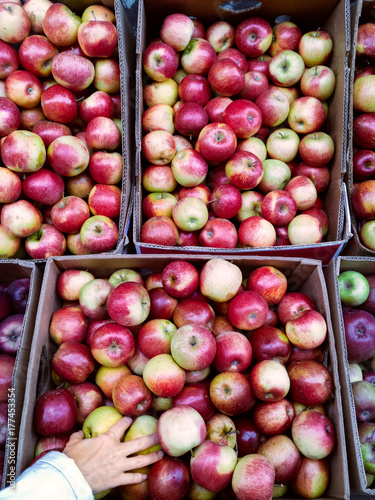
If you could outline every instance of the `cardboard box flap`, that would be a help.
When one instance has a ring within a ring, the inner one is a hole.
[[[293,0],[283,0],[283,2],[279,2],[272,0],[254,1],[256,0],[234,0],[230,1],[212,0],[209,2],[202,2],[202,0],[189,0],[189,2],[181,2],[178,0],[164,0],[161,9],[161,5],[151,0],[143,0],[148,13],[148,19],[152,20],[152,24],[156,29],[160,29],[161,24],[165,16],[164,12],[172,13],[177,12],[195,17],[205,23],[214,22],[225,17],[228,22],[238,23],[247,17],[254,16],[266,17],[273,22],[279,15],[289,15],[292,21],[303,27],[307,25],[312,26],[317,29],[321,26],[319,23],[321,19],[329,16],[335,6],[339,0],[317,0],[313,2],[303,2],[303,9],[301,9],[300,3]],[[158,34],[155,30],[151,35],[155,36]]]

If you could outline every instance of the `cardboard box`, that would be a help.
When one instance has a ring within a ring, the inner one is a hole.
[[[111,273],[120,268],[137,268],[143,275],[153,271],[161,271],[165,265],[179,256],[121,256],[90,256],[83,258],[53,257],[48,260],[43,283],[30,357],[23,414],[21,423],[17,465],[17,476],[25,469],[33,458],[38,437],[33,427],[33,416],[36,398],[46,391],[54,388],[50,378],[51,366],[51,359],[56,348],[49,337],[49,325],[53,312],[62,306],[62,302],[55,291],[58,277],[63,270],[75,268],[89,270],[97,277],[104,278],[109,277]],[[328,326],[328,335],[326,343],[327,352],[326,359],[328,368],[332,373],[335,386],[334,394],[327,404],[328,415],[334,423],[337,436],[337,447],[330,458],[332,473],[330,485],[324,498],[349,499],[349,488],[345,440],[342,415],[341,396],[334,337],[331,324],[328,298],[323,275],[321,263],[313,260],[294,258],[234,257],[230,260],[240,267],[246,278],[253,269],[263,265],[273,265],[282,271],[287,277],[290,291],[300,290],[310,295],[325,318]],[[207,255],[195,256],[185,258],[199,269],[213,256]]]
[[[26,278],[30,278],[30,291],[24,319],[20,343],[16,358],[15,367],[13,374],[12,389],[12,396],[8,403],[12,405],[9,417],[9,425],[7,435],[7,443],[5,451],[4,466],[4,471],[1,484],[1,489],[7,486],[15,477],[16,451],[19,440],[19,430],[25,392],[26,380],[30,351],[35,322],[40,290],[42,281],[42,275],[39,269],[31,262],[22,262],[14,260],[0,260],[0,269],[1,281],[10,283],[17,279]]]
[[[349,77],[348,58],[350,43],[349,0],[321,0],[309,3],[291,0],[280,2],[273,0],[265,0],[261,2],[234,1],[221,3],[220,0],[200,1],[169,0],[161,5],[154,0],[139,0],[137,41],[136,50],[136,150],[135,170],[134,219],[133,237],[137,253],[180,253],[185,254],[198,253],[225,253],[233,255],[298,256],[318,259],[327,264],[334,255],[338,255],[346,243],[350,235],[350,225],[345,222],[344,216],[346,196],[342,178],[346,168],[347,136],[346,129],[347,123],[348,81]],[[165,247],[141,242],[142,212],[142,162],[141,147],[142,131],[141,120],[144,109],[143,96],[143,82],[142,55],[149,42],[158,35],[164,16],[176,12],[180,12],[199,18],[206,26],[219,19],[224,19],[236,25],[245,18],[254,15],[266,18],[273,25],[277,16],[286,15],[300,26],[304,32],[320,28],[328,32],[332,36],[334,43],[330,66],[336,75],[336,89],[330,101],[330,111],[324,129],[335,141],[335,154],[331,164],[331,181],[324,198],[324,208],[330,218],[330,228],[325,242],[315,245],[290,246],[246,249],[239,248],[227,250],[198,247]]]
[[[359,0],[353,5],[351,12],[351,46],[349,60],[350,71],[349,92],[348,137],[347,172],[345,179],[347,186],[348,197],[350,210],[351,226],[351,232],[353,236],[345,249],[345,255],[366,255],[375,257],[375,251],[371,250],[364,246],[360,240],[358,230],[358,221],[355,215],[352,204],[353,180],[353,121],[354,117],[353,104],[353,89],[355,72],[356,56],[356,45],[358,30],[358,26],[366,22],[370,22],[374,23],[375,6],[373,1]]]
[[[342,386],[342,396],[348,459],[351,493],[375,496],[375,485],[370,489],[366,487],[366,477],[361,453],[353,395],[349,375],[349,365],[347,357],[347,353],[341,303],[339,294],[338,277],[340,273],[349,270],[353,270],[365,274],[375,274],[375,259],[367,257],[339,257],[331,262],[325,271],[325,275],[331,308],[332,323],[335,334],[335,338],[339,368],[340,381]]]
[[[135,47],[135,38],[133,30],[129,23],[121,0],[114,0],[115,7],[116,23],[118,34],[118,54],[121,77],[121,105],[122,139],[123,170],[121,187],[122,191],[120,215],[118,221],[118,241],[115,248],[107,253],[112,254],[117,254],[122,252],[128,243],[128,239],[127,235],[130,223],[133,201],[134,167],[135,142],[134,133],[134,126],[135,114],[134,110],[135,68],[135,59],[134,55]],[[38,264],[44,264],[48,259],[37,259],[33,260]],[[92,4],[99,3],[92,0]],[[51,0],[55,3],[59,0]]]

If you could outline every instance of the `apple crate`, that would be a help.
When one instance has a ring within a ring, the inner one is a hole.
[[[375,258],[354,256],[343,256],[331,261],[325,271],[325,275],[331,308],[332,323],[336,341],[340,381],[342,386],[342,395],[345,429],[347,448],[351,493],[355,495],[368,495],[375,496],[375,487],[369,488],[366,487],[366,476],[361,451],[358,430],[353,394],[350,381],[349,372],[349,364],[347,356],[347,350],[341,302],[339,293],[338,276],[343,272],[351,270],[364,274],[375,274]]]
[[[12,381],[12,396],[9,401],[9,424],[7,435],[7,442],[5,450],[4,465],[4,470],[1,485],[1,489],[7,486],[15,479],[16,461],[16,453],[19,437],[19,430],[25,392],[27,370],[28,366],[31,345],[42,279],[42,273],[33,262],[22,262],[12,259],[10,260],[0,260],[0,265],[1,281],[10,283],[17,279],[26,278],[30,278],[30,288],[21,337],[20,343],[15,362]]]
[[[353,6],[351,10],[351,44],[349,60],[350,70],[349,95],[348,130],[348,143],[347,170],[345,180],[347,187],[348,198],[350,210],[351,232],[353,236],[350,240],[348,245],[345,251],[345,255],[366,255],[375,257],[375,250],[371,250],[363,244],[360,238],[360,224],[355,214],[352,202],[352,197],[354,186],[353,163],[353,138],[354,134],[353,129],[354,114],[353,107],[353,91],[356,63],[358,59],[356,56],[356,45],[359,25],[369,22],[374,23],[374,6],[373,2],[366,0],[359,0]],[[371,64],[369,59],[367,64]],[[369,149],[367,148],[359,148],[362,149]]]
[[[33,417],[36,399],[45,392],[54,388],[51,378],[51,360],[56,348],[49,335],[49,326],[53,313],[62,306],[62,301],[56,291],[57,280],[62,271],[69,269],[89,270],[97,278],[108,278],[115,270],[123,268],[137,269],[143,276],[163,269],[168,263],[181,257],[177,255],[164,256],[154,255],[131,256],[125,255],[105,256],[69,257],[53,257],[48,260],[45,270],[30,357],[21,425],[17,459],[17,477],[33,460],[35,447],[39,438],[33,426]],[[330,484],[324,498],[329,499],[349,499],[349,487],[345,440],[342,414],[341,395],[334,336],[331,324],[328,296],[323,274],[321,261],[300,258],[266,257],[246,257],[234,256],[229,260],[240,267],[244,277],[248,276],[253,269],[265,265],[272,265],[284,273],[288,280],[288,290],[305,292],[310,295],[316,304],[318,310],[326,320],[328,328],[327,339],[324,344],[326,349],[326,365],[332,374],[334,383],[334,394],[327,403],[327,413],[335,426],[337,441],[336,447],[330,458],[332,474]],[[200,271],[204,264],[214,256],[210,255],[191,255],[185,258]],[[224,255],[217,256],[226,259]]]
[[[116,18],[116,24],[118,35],[118,53],[120,70],[121,86],[120,90],[121,96],[121,110],[122,132],[121,152],[123,159],[123,170],[121,184],[121,208],[118,220],[118,240],[115,248],[107,253],[112,254],[117,254],[123,252],[129,241],[127,234],[129,229],[133,202],[134,154],[135,149],[134,128],[134,105],[133,100],[135,81],[134,75],[135,69],[135,60],[134,56],[135,44],[135,39],[133,30],[128,20],[123,3],[119,0],[114,0],[114,10]],[[100,1],[90,0],[66,0],[61,3],[66,4],[71,10],[79,15],[90,5],[101,3]],[[44,265],[47,259],[37,259],[33,260],[38,264]],[[20,258],[25,259],[30,259],[25,251]],[[58,3],[58,0],[52,0],[53,3]],[[22,0],[23,5],[26,0]]]
[[[290,0],[282,3],[275,0],[264,0],[260,2],[234,0],[229,2],[214,0],[203,2],[196,0],[170,0],[162,5],[153,0],[138,0],[138,24],[136,54],[136,145],[133,227],[133,238],[137,253],[147,254],[154,253],[180,253],[185,254],[198,253],[221,253],[234,255],[297,256],[318,259],[327,264],[334,255],[338,255],[346,244],[350,234],[350,225],[344,214],[347,209],[347,199],[343,176],[346,168],[348,95],[349,70],[347,61],[350,45],[350,12],[348,0],[321,0],[312,3]],[[304,32],[320,28],[332,36],[334,44],[330,65],[336,76],[336,88],[330,102],[330,111],[324,129],[332,138],[335,144],[335,153],[330,167],[331,181],[324,197],[324,208],[330,220],[330,228],[324,242],[314,245],[293,245],[263,248],[239,248],[227,250],[195,246],[183,247],[163,246],[141,242],[141,228],[143,223],[142,208],[142,155],[141,151],[142,129],[142,116],[144,111],[142,54],[151,40],[159,35],[159,31],[165,16],[177,12],[198,18],[206,27],[218,20],[225,20],[236,26],[244,19],[251,16],[263,17],[271,23],[287,19],[296,23]]]

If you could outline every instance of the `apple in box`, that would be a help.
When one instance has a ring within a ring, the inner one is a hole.
[[[225,371],[220,373],[213,378],[210,384],[210,396],[211,400],[219,412],[232,416],[245,412],[251,409],[255,403],[255,399],[249,382],[242,373]]]
[[[36,402],[34,414],[34,423],[36,431],[43,436],[51,436],[64,434],[71,431],[75,424],[77,416],[77,408],[74,397],[67,389],[62,388],[46,392]]]
[[[189,490],[190,482],[190,477],[189,466],[182,460],[170,457],[171,456],[164,456],[157,462],[152,465],[148,477],[148,486],[147,497],[156,498],[166,498],[177,499],[184,498]]]
[[[200,414],[193,408],[187,405],[180,405],[164,412],[159,418],[158,431],[159,441],[163,450],[170,456],[177,457],[182,455],[199,445],[205,440],[206,434],[206,426],[204,421]]]
[[[224,489],[230,484],[234,469],[237,463],[237,454],[231,447],[208,440],[206,440],[193,450],[190,462],[190,469],[193,480],[198,484],[209,491],[216,493]]]

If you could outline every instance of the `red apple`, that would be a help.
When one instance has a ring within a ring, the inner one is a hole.
[[[290,393],[292,400],[298,403],[309,405],[323,404],[329,399],[333,391],[333,381],[330,373],[322,364],[312,360],[303,360],[305,361],[293,362],[288,367],[288,372],[291,384]]]
[[[253,414],[255,427],[259,429],[260,432],[266,436],[270,436],[282,434],[288,429],[289,429],[295,416],[295,412],[292,403],[285,399],[275,402],[266,402],[258,403],[255,405]]]
[[[51,436],[64,434],[70,432],[74,427],[77,415],[77,409],[74,397],[67,389],[54,389],[56,390],[49,391],[40,396],[35,405],[34,418],[34,424],[37,432],[44,436]]]
[[[23,41],[29,35],[31,28],[30,20],[26,12],[21,5],[13,2],[2,2],[0,5],[0,22],[1,40],[11,44],[16,44]]]
[[[255,330],[251,334],[250,339],[253,350],[255,360],[258,361],[276,359],[283,363],[287,362],[291,352],[291,345],[286,335],[278,328],[271,326],[263,325],[263,326]]]
[[[225,21],[218,21],[209,26],[209,27],[206,31],[206,38],[214,48],[217,53],[219,53],[227,49],[232,47],[234,44],[235,31],[232,25]]]
[[[1,80],[5,80],[9,75],[18,69],[19,65],[19,61],[17,53],[14,48],[10,44],[5,42],[1,40],[0,43],[0,76]]]
[[[88,320],[83,313],[80,307],[70,306],[58,310],[53,313],[50,326],[50,334],[52,338],[57,344],[61,344],[67,341],[82,342],[85,340],[88,326]]]
[[[90,382],[82,382],[84,383],[70,385],[68,388],[69,392],[74,396],[77,407],[77,415],[76,424],[80,426],[82,425],[89,414],[95,409],[103,405],[103,396],[99,388],[94,384]]]
[[[64,235],[52,225],[48,224],[42,224],[38,230],[26,239],[25,246],[27,252],[32,259],[46,259],[51,256],[58,256],[63,255],[66,249],[66,241]]]
[[[224,371],[215,376],[210,383],[210,396],[211,400],[219,412],[223,413],[230,416],[237,415],[247,411],[254,405],[255,401],[250,384],[243,374],[236,372],[226,372]]]
[[[295,444],[301,453],[306,457],[315,460],[326,458],[334,449],[336,444],[336,436],[334,428],[329,418],[316,411],[305,411],[296,416],[292,424],[292,437]]]
[[[79,27],[77,35],[79,45],[85,54],[89,57],[101,57],[103,58],[110,57],[117,45],[118,39],[117,30],[113,23],[108,20],[103,20],[96,18],[93,20],[81,20],[83,21]]]
[[[235,95],[242,91],[245,85],[245,79],[243,71],[240,68],[232,59],[226,58],[215,61],[211,67],[208,74],[208,81],[214,90],[218,94],[221,96],[228,97]]]
[[[247,338],[241,333],[233,331],[223,332],[216,337],[216,346],[217,346],[215,358],[212,365],[220,372],[227,371],[235,371],[242,372],[248,368],[252,359],[252,346]]]
[[[198,37],[192,37],[186,46],[181,56],[181,65],[187,74],[206,75],[212,65],[216,60],[216,54],[215,50],[209,41]]]
[[[265,53],[271,45],[272,39],[272,28],[266,20],[259,17],[249,17],[240,23],[237,28],[235,34],[235,40],[238,48],[245,56],[253,58],[258,57]]]
[[[78,110],[76,101],[74,95],[71,91],[60,85],[56,84],[44,90],[41,96],[41,104],[43,112],[48,120],[55,122],[66,124],[71,122],[76,118]]]
[[[234,471],[232,479],[232,487],[236,497],[240,500],[246,500],[250,498],[262,499],[267,499],[272,498],[274,484],[275,482],[275,471],[274,467],[267,458],[257,454],[250,454],[240,459]]]
[[[112,396],[115,407],[120,413],[126,416],[137,417],[146,413],[150,407],[152,402],[152,393],[146,386],[141,376],[133,375],[124,375],[115,382],[112,391]]]
[[[143,375],[143,379],[146,385],[156,396],[160,396],[166,398],[176,397],[181,391],[185,383],[185,371],[175,362],[170,354],[160,354],[150,359],[144,368]]]
[[[204,227],[201,230],[199,234],[199,242],[201,246],[215,248],[236,248],[238,241],[238,237],[236,228],[233,223],[226,219],[222,218],[215,218],[208,221]]]
[[[76,384],[86,381],[95,368],[95,361],[90,351],[90,348],[82,343],[68,341],[61,344],[52,359],[52,366],[57,376],[61,378],[64,381]]]
[[[166,291],[168,293],[174,297],[179,298],[185,298],[192,294],[199,286],[199,273],[193,265],[185,261],[176,260],[168,264],[164,267],[161,278],[163,287]]]
[[[276,241],[276,233],[272,224],[261,216],[253,216],[244,220],[241,224],[238,231],[239,240],[241,247],[270,247],[274,245]]]

